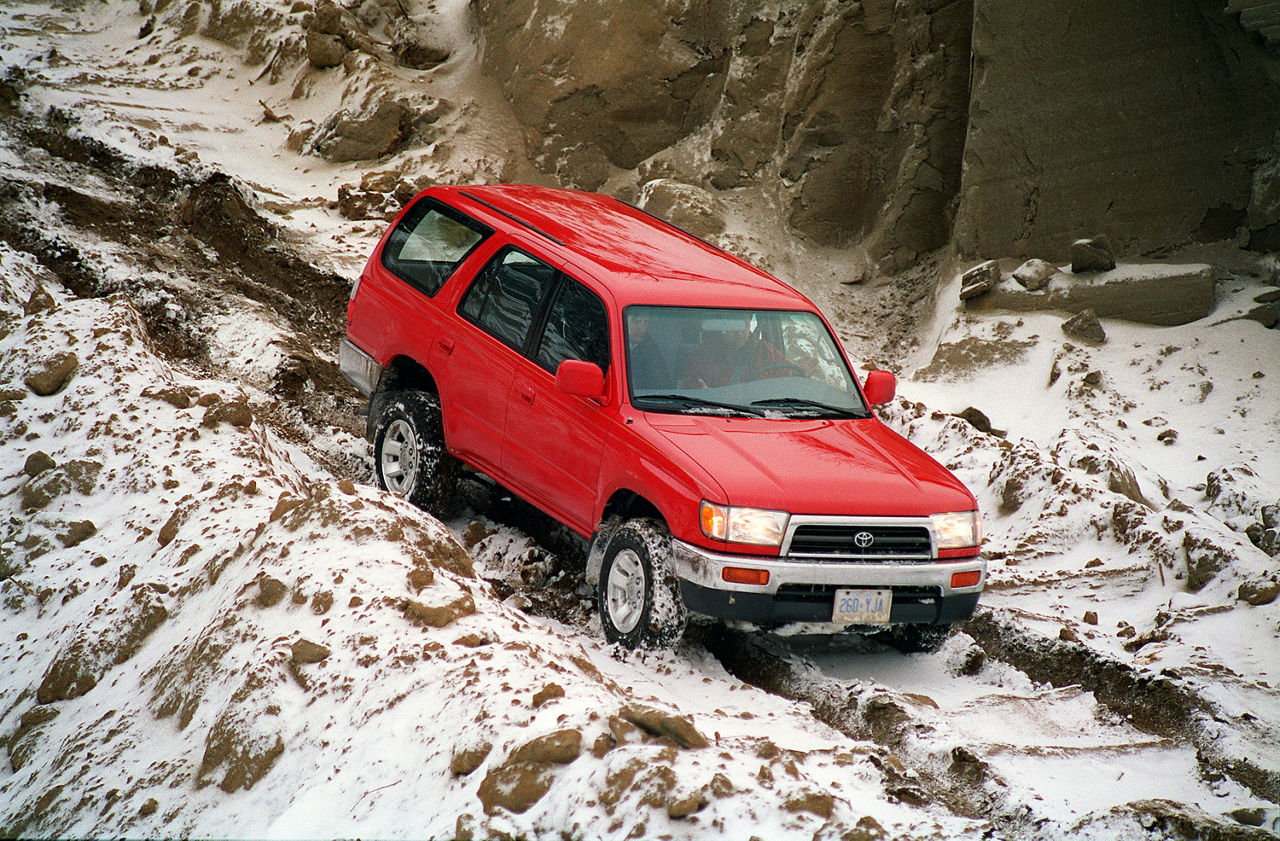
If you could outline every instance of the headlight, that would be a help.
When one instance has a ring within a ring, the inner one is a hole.
[[[784,538],[789,516],[787,512],[717,505],[703,501],[700,507],[700,519],[702,530],[708,537],[729,542],[780,547]]]
[[[982,539],[982,522],[980,512],[970,511],[934,514],[931,518],[939,549],[963,548],[980,546]]]

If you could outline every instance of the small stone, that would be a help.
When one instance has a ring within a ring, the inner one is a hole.
[[[37,286],[23,306],[24,314],[28,316],[56,308],[56,303],[52,296],[45,290],[43,286]]]
[[[430,567],[424,566],[415,566],[408,574],[408,582],[410,589],[416,593],[431,585],[434,581],[434,573]]]
[[[455,752],[450,763],[451,773],[455,776],[467,775],[478,769],[491,750],[491,745],[486,742],[476,746],[460,749]]]
[[[67,548],[71,548],[96,534],[98,529],[92,521],[84,520],[69,523],[66,531],[58,535],[58,539]]]
[[[477,791],[477,795],[486,814],[493,815],[500,807],[518,815],[528,810],[545,795],[554,780],[554,774],[548,766],[538,763],[519,763],[492,769],[481,783]]]
[[[225,422],[237,428],[245,428],[251,425],[253,418],[252,411],[246,402],[241,400],[235,400],[209,407],[200,425],[207,428],[214,428],[220,422]]]
[[[49,358],[29,371],[24,381],[28,388],[38,396],[50,396],[64,389],[79,369],[79,358],[73,353],[59,353]]]
[[[150,798],[139,808],[139,815],[144,817],[149,816],[157,812],[159,806],[158,801],[154,798]]]
[[[338,488],[343,494],[350,495],[356,495],[356,489],[354,483],[349,479],[343,479],[338,482]]]
[[[1062,324],[1062,329],[1065,334],[1076,339],[1094,344],[1103,344],[1106,340],[1105,332],[1095,312],[1091,309],[1086,309]]]
[[[1063,627],[1059,630],[1059,639],[1064,641],[1077,642],[1079,637],[1075,630],[1069,627]]]
[[[975,407],[969,407],[955,415],[967,422],[974,428],[981,432],[990,434],[993,430],[990,421],[986,415]]]
[[[592,755],[598,759],[602,758],[611,750],[616,746],[617,742],[611,734],[601,733],[597,738],[593,744],[591,751]]]
[[[1280,594],[1280,581],[1267,581],[1251,581],[1242,583],[1239,587],[1237,593],[1239,599],[1253,606],[1262,606],[1275,601]]]
[[[668,714],[651,708],[634,705],[625,707],[619,712],[622,718],[654,736],[670,738],[683,747],[688,748],[708,747],[709,742],[693,725],[691,718]]]
[[[1258,322],[1263,326],[1269,328],[1275,327],[1280,320],[1280,306],[1273,304],[1264,304],[1250,310],[1243,315],[1244,319]]]
[[[1157,439],[1167,445],[1171,445],[1176,442],[1178,435],[1177,431],[1171,428],[1164,430],[1157,435]]]
[[[340,36],[313,31],[308,31],[306,35],[306,47],[308,60],[312,66],[321,69],[339,66],[347,52],[347,48]]]
[[[291,659],[294,664],[311,664],[320,662],[329,657],[331,652],[329,648],[321,644],[302,638],[291,644]]]
[[[427,606],[412,600],[406,600],[405,607],[406,615],[420,623],[430,627],[441,628],[450,624],[458,618],[474,614],[476,610],[473,598],[468,592],[446,605],[438,607]]]
[[[1057,273],[1057,268],[1048,262],[1038,258],[1031,258],[1012,272],[1013,279],[1029,291],[1039,291],[1046,287],[1053,275]]]
[[[1098,625],[1099,621],[1096,611],[1089,610],[1084,613],[1083,618],[1084,623],[1094,626]]]
[[[1097,386],[1101,384],[1102,379],[1102,375],[1100,371],[1094,370],[1087,372],[1083,379],[1085,383],[1091,386]]]
[[[192,404],[192,393],[187,389],[175,387],[165,388],[148,388],[143,390],[142,396],[163,401],[179,409],[188,409]]]
[[[667,808],[668,817],[674,820],[686,818],[699,811],[707,805],[706,795],[701,792],[696,792],[687,796],[673,799],[668,801]]]
[[[969,269],[962,276],[959,296],[961,300],[968,300],[986,293],[992,289],[999,283],[1001,275],[999,264],[996,260],[988,260]]]
[[[334,597],[332,591],[321,591],[314,594],[311,600],[310,610],[317,615],[324,615],[332,608]]]
[[[565,697],[565,690],[559,685],[555,683],[550,683],[545,686],[533,696],[532,703],[533,707],[537,708],[554,699]]]
[[[42,451],[35,451],[28,456],[24,465],[24,473],[30,477],[35,477],[55,467],[56,463],[52,457]]]
[[[582,738],[580,731],[571,728],[561,730],[535,738],[515,749],[504,764],[509,765],[526,762],[557,764],[568,764],[577,759],[581,752]]]
[[[265,575],[259,581],[259,593],[254,602],[258,607],[268,608],[280,603],[286,595],[288,588],[282,581]]]
[[[1108,240],[1104,237],[1099,237],[1079,239],[1072,243],[1070,251],[1071,255],[1071,272],[1077,273],[1103,271],[1107,271],[1117,268]]]

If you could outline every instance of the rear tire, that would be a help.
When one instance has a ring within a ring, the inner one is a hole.
[[[375,472],[379,487],[405,499],[417,506],[438,515],[443,514],[454,498],[457,480],[457,461],[448,453],[444,443],[441,407],[438,395],[429,392],[407,390],[378,393],[372,402],[371,413],[376,419],[373,443]]]
[[[597,594],[600,617],[606,638],[627,648],[647,647],[670,648],[678,644],[683,636],[689,615],[681,597],[679,580],[670,564],[671,536],[665,524],[655,519],[632,519],[621,525],[609,541],[601,567]]]
[[[943,645],[950,634],[952,628],[950,624],[935,625],[934,624],[897,624],[874,635],[876,639],[904,653],[930,653],[938,651]]]

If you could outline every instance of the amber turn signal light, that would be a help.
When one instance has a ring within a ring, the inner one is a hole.
[[[976,586],[981,580],[981,570],[971,570],[973,571],[957,572],[952,575],[950,584],[951,588],[962,588]]]
[[[721,575],[723,580],[730,583],[743,584],[762,586],[768,583],[770,576],[769,570],[732,567],[723,567]]]

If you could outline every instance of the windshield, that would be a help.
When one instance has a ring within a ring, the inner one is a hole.
[[[822,320],[813,312],[648,306],[630,306],[625,311],[627,366],[631,402],[639,409],[655,412],[753,417],[870,417],[869,413],[854,383],[843,357]]]

